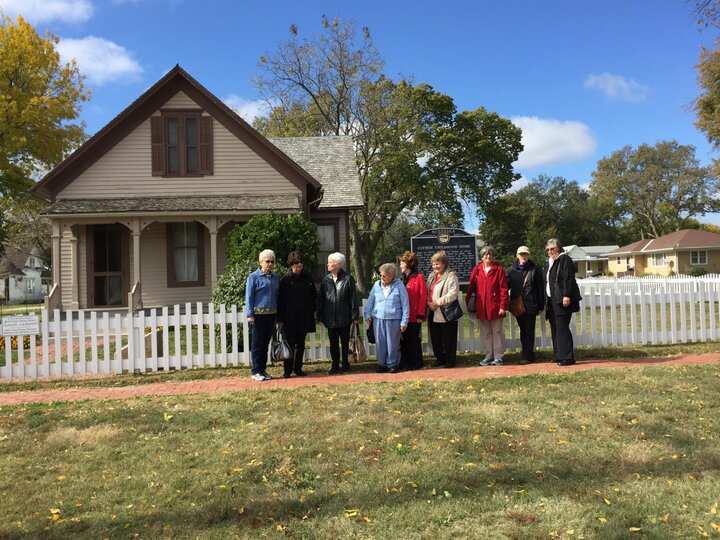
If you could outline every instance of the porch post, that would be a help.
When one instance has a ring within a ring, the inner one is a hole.
[[[217,221],[217,217],[213,216],[208,220],[207,224],[210,236],[210,263],[211,285],[211,289],[213,289],[217,286],[218,278],[217,249],[217,234],[218,230]]]
[[[130,285],[131,289],[136,283],[141,281],[140,270],[141,266],[140,261],[140,244],[141,226],[139,218],[133,218],[132,223],[132,238],[133,260],[133,271],[132,282]]]
[[[51,237],[52,243],[51,257],[52,275],[52,287],[56,284],[60,285],[61,267],[60,269],[61,261],[61,238],[62,236],[60,220],[52,220],[52,233]]]
[[[75,310],[79,309],[79,278],[80,280],[79,269],[78,242],[78,234],[77,225],[74,225],[69,228],[71,235],[69,239],[70,243],[71,257],[71,309]]]

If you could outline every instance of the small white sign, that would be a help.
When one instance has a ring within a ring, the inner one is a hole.
[[[36,315],[19,315],[17,316],[8,316],[2,318],[2,334],[5,336],[15,336],[39,334],[39,317]]]

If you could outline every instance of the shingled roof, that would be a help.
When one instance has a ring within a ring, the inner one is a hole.
[[[652,239],[645,239],[618,248],[605,254],[607,256],[649,253],[671,251],[682,251],[700,249],[720,249],[720,234],[712,233],[707,231],[695,229],[686,229],[684,230],[676,231],[660,237]]]
[[[299,137],[269,138],[268,140],[322,184],[324,193],[320,208],[346,208],[361,207],[363,203],[362,195],[358,179],[358,172],[355,160],[355,153],[354,144],[350,136],[325,136],[323,137]]]

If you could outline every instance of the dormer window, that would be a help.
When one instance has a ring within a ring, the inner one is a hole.
[[[208,116],[202,116],[201,111],[162,111],[161,116],[155,116],[151,118],[152,160],[152,170],[153,176],[198,176],[209,175],[213,173],[212,118]]]

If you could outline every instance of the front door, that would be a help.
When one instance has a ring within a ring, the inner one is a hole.
[[[127,297],[129,290],[129,246],[128,229],[120,225],[95,225],[90,228],[88,247],[88,307],[120,307],[127,306]]]

